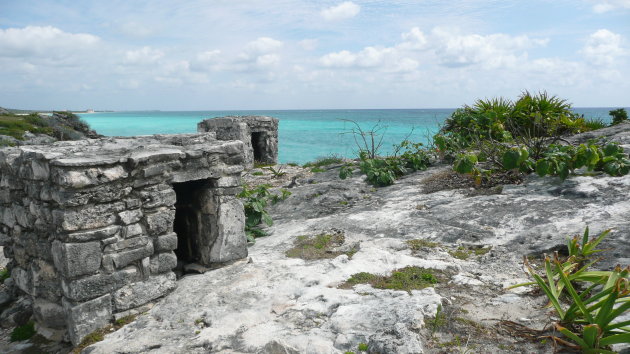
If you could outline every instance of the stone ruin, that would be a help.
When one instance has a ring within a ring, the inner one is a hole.
[[[268,117],[228,117],[202,121],[198,130],[215,132],[196,134],[162,135],[122,138],[106,138],[57,143],[45,146],[25,146],[0,150],[0,243],[8,259],[13,283],[30,299],[38,332],[50,338],[64,338],[76,345],[88,334],[127,314],[135,313],[144,305],[170,292],[177,285],[174,269],[184,263],[197,263],[203,266],[240,259],[247,256],[243,206],[237,196],[240,190],[240,173],[255,160],[275,163],[277,156],[277,119]]]
[[[252,168],[255,162],[270,164],[276,164],[278,157],[278,119],[272,117],[262,116],[229,116],[225,117],[215,118],[205,120],[199,123],[197,127],[197,132],[215,132],[218,140],[241,140],[245,145],[245,168]]]

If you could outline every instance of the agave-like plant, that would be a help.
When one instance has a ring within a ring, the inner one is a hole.
[[[605,284],[596,293],[597,283],[592,285],[582,292],[578,293],[567,276],[562,270],[560,262],[556,260],[555,265],[561,280],[570,295],[571,304],[564,312],[564,323],[568,324],[566,328],[558,323],[554,323],[555,328],[576,344],[570,346],[588,353],[615,353],[607,349],[611,344],[630,343],[630,321],[616,321],[614,320],[630,309],[630,287],[629,282],[630,266],[622,269],[619,265],[609,274]],[[563,309],[554,305],[559,313]],[[545,291],[548,297],[554,295]],[[559,302],[556,297],[554,302]]]
[[[569,257],[575,257],[579,264],[583,264],[587,260],[591,258],[595,254],[606,250],[600,249],[595,249],[599,244],[611,231],[611,229],[604,230],[600,235],[595,238],[589,240],[589,227],[587,226],[583,234],[581,243],[579,243],[579,237],[575,236],[569,240],[567,244],[569,255]]]
[[[541,92],[537,94],[532,94],[526,91],[519,98],[515,103],[508,127],[513,134],[521,135],[525,133],[534,137],[550,136],[561,134],[578,132],[584,123],[584,119],[573,112],[571,104],[565,100],[555,96],[551,96],[545,92]]]
[[[535,279],[533,283],[538,285],[548,298],[560,321],[554,323],[554,327],[566,337],[569,341],[556,337],[551,337],[556,341],[587,353],[614,353],[606,348],[610,345],[620,343],[630,343],[630,321],[616,321],[614,320],[630,309],[630,287],[629,282],[630,266],[622,269],[619,265],[613,271],[585,271],[593,262],[573,272],[578,264],[573,261],[577,258],[570,257],[569,261],[561,262],[556,254],[553,261],[548,257],[545,258],[545,273],[546,279],[538,274],[527,264],[529,273]],[[585,290],[578,292],[573,284],[580,282],[592,283]],[[566,289],[568,304],[562,300],[562,293]]]
[[[610,345],[620,343],[630,343],[630,321],[621,321],[617,320],[622,314],[630,309],[630,267],[623,268],[619,265],[611,271],[589,271],[588,268],[598,261],[592,255],[604,251],[596,248],[611,230],[606,230],[593,239],[589,239],[589,228],[587,227],[581,239],[577,235],[567,241],[569,256],[562,262],[556,251],[553,258],[545,256],[544,265],[544,274],[540,275],[535,271],[526,258],[524,258],[525,266],[535,281],[516,285],[509,288],[530,285],[537,285],[549,299],[549,304],[555,311],[559,320],[553,325],[565,338],[551,337],[555,341],[586,353],[614,353],[608,349]],[[576,284],[583,284],[587,289],[580,291]]]

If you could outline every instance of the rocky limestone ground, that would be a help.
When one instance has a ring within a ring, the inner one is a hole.
[[[338,169],[332,165],[327,172],[313,173],[292,166],[291,175],[281,177],[291,188],[292,196],[271,208],[275,222],[268,237],[260,238],[249,249],[249,259],[200,275],[190,275],[181,279],[177,289],[148,312],[101,342],[86,349],[86,353],[171,353],[175,352],[328,353],[358,352],[359,344],[366,343],[371,352],[402,353],[499,352],[552,353],[555,349],[551,342],[537,337],[550,321],[551,313],[541,295],[529,288],[504,289],[508,286],[528,280],[522,266],[522,257],[550,252],[564,245],[568,236],[580,234],[588,224],[594,236],[608,227],[615,229],[601,246],[610,250],[598,267],[608,269],[615,264],[630,264],[630,177],[574,176],[563,182],[556,178],[525,177],[521,184],[507,185],[481,193],[467,187],[429,192],[452,176],[448,166],[437,167],[407,176],[389,187],[375,189],[365,183],[360,175],[344,181],[337,179]],[[354,273],[365,272],[386,275],[408,265],[443,271],[447,276],[434,286],[412,292],[376,289],[364,284],[339,288]],[[308,260],[287,257],[286,253],[301,235],[313,236],[331,231],[342,232],[345,237],[338,250],[357,252],[331,258]],[[409,240],[431,241],[424,247],[410,248]],[[627,132],[611,136],[627,144]],[[440,321],[433,320],[439,305],[441,309]]]
[[[598,268],[609,269],[616,264],[630,264],[630,176],[612,177],[602,175],[572,176],[562,183],[558,178],[527,176],[519,183],[479,191],[470,187],[458,188],[449,182],[456,179],[448,166],[439,166],[406,176],[390,187],[372,188],[359,175],[343,181],[338,178],[338,166],[328,166],[326,172],[314,173],[298,167],[285,166],[286,175],[273,180],[266,171],[264,176],[245,176],[249,183],[272,181],[276,187],[291,186],[292,196],[270,208],[275,224],[269,228],[270,236],[258,239],[249,249],[249,258],[203,274],[186,276],[179,280],[177,289],[131,323],[82,351],[86,353],[331,353],[358,352],[359,344],[366,344],[370,352],[395,353],[554,353],[552,341],[539,338],[552,317],[545,298],[531,288],[504,289],[511,285],[529,280],[523,269],[523,256],[536,257],[560,248],[569,236],[580,234],[588,224],[593,236],[608,228],[615,229],[600,247],[609,249]],[[362,272],[386,275],[407,266],[416,266],[434,270],[441,278],[434,286],[408,292],[374,288],[369,285],[340,286],[354,274]],[[314,236],[323,233],[343,234],[343,241],[331,250],[331,258],[305,260],[286,256],[300,236]],[[629,148],[630,128],[609,135]]]

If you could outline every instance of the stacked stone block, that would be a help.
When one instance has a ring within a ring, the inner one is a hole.
[[[176,287],[176,277],[172,270],[178,264],[174,251],[178,245],[178,237],[173,228],[177,197],[172,183],[205,180],[207,188],[199,193],[206,196],[204,210],[210,221],[205,233],[199,236],[205,243],[198,261],[204,263],[224,262],[245,257],[247,253],[244,223],[243,207],[237,197],[244,160],[242,141],[219,141],[212,133],[123,138],[109,138],[56,143],[52,145],[0,149],[0,244],[4,249],[14,283],[33,303],[33,314],[39,332],[51,336],[64,336],[76,345],[88,334],[110,322],[115,314],[123,314],[166,294]]]
[[[278,119],[266,116],[228,116],[203,120],[198,125],[197,132],[214,132],[219,140],[241,140],[245,145],[244,151],[245,155],[245,168],[252,168],[255,162],[270,164],[276,164],[278,157]]]

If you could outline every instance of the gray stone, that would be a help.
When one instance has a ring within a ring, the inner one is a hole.
[[[122,268],[133,262],[149,256],[153,254],[153,245],[150,241],[146,245],[140,248],[122,251],[111,255],[114,267],[118,269]]]
[[[165,233],[173,230],[173,224],[175,216],[175,210],[172,209],[162,208],[155,212],[150,214],[146,214],[145,216],[147,227],[147,232],[151,235],[157,235]]]
[[[116,310],[121,311],[131,309],[147,303],[166,294],[171,291],[176,287],[175,274],[171,272],[168,273],[152,276],[146,281],[137,282],[127,285],[116,291],[113,295],[113,303]]]
[[[141,235],[143,234],[143,230],[141,225],[139,224],[133,224],[125,227],[124,226],[123,233],[123,237],[125,238],[129,238]]]
[[[121,287],[130,282],[138,280],[138,270],[134,267],[109,274],[99,274],[69,281],[65,279],[62,282],[63,295],[70,300],[80,302],[92,299],[111,292]]]
[[[83,339],[87,335],[98,329],[107,325],[111,319],[112,315],[112,299],[110,293],[101,297],[85,302],[77,304],[63,298],[63,306],[66,317],[66,322],[69,338],[73,345],[77,346]]]
[[[113,204],[101,204],[76,210],[57,210],[53,211],[53,221],[65,231],[74,231],[101,228],[112,225],[116,222],[116,213],[124,208],[124,203],[115,203]]]
[[[152,274],[157,274],[166,272],[170,272],[171,270],[177,266],[177,259],[176,255],[172,252],[166,253],[161,253],[155,256],[151,257],[150,265],[150,269]]]
[[[121,212],[118,214],[123,224],[127,225],[138,222],[142,217],[143,215],[141,211],[139,210],[128,210]]]
[[[177,234],[171,232],[170,234],[158,236],[155,241],[154,244],[155,251],[158,252],[171,251],[177,249],[178,241]]]
[[[94,230],[79,232],[69,233],[67,237],[68,241],[73,242],[84,242],[96,240],[101,240],[112,236],[119,232],[120,226],[116,225],[112,225],[104,228]]]
[[[46,180],[49,178],[50,174],[50,170],[48,164],[42,161],[38,160],[32,160],[31,162],[32,174],[32,178],[35,180]]]
[[[0,290],[0,308],[5,307],[3,306],[11,302],[14,298],[12,292],[5,288],[1,289]]]
[[[179,195],[175,191],[174,183],[191,183],[185,188],[185,193],[208,196],[208,205],[198,205],[191,212],[205,225],[199,230],[191,229],[192,237],[205,242],[203,249],[198,251],[210,258],[210,248],[220,230],[243,234],[242,223],[232,227],[222,227],[219,218],[232,216],[227,203],[223,212],[213,196],[233,195],[237,191],[243,166],[244,143],[239,140],[216,140],[216,133],[203,133],[122,138],[106,138],[61,142],[45,146],[34,145],[0,149],[0,245],[11,263],[15,290],[36,300],[36,319],[38,331],[50,338],[59,337],[62,322],[68,324],[70,338],[75,344],[86,334],[107,322],[112,309],[105,305],[107,296],[117,293],[118,307],[137,306],[165,294],[175,286],[172,269],[177,265],[177,256],[172,251],[177,248],[178,238],[173,230],[176,206]],[[219,253],[219,243],[214,251],[224,260],[235,242],[221,237],[221,245],[227,249]]]
[[[32,273],[20,267],[13,268],[11,273],[11,277],[14,281],[16,286],[21,290],[26,293],[33,296],[35,295],[35,289],[34,287]]]
[[[33,314],[37,322],[42,325],[46,327],[59,329],[65,327],[64,311],[61,304],[41,299],[36,299],[33,303]]]
[[[210,253],[210,258],[211,262],[226,262],[247,257],[247,241],[244,232],[245,219],[242,202],[235,197],[219,197],[221,201],[218,209],[217,216],[216,238],[212,246]]]
[[[214,132],[218,140],[241,140],[244,144],[244,164],[250,169],[253,165],[255,160],[266,163],[276,164],[278,155],[278,121],[276,118],[261,116],[231,116],[227,117],[208,119],[198,123],[197,130],[200,132]]]
[[[395,354],[399,353],[404,354],[416,354],[423,353],[423,347],[418,334],[413,332],[406,328],[404,324],[398,322],[390,331],[386,331],[370,336],[368,346],[368,352],[371,353]]]
[[[132,249],[139,248],[144,246],[150,242],[149,237],[145,236],[137,237],[128,239],[124,239],[109,245],[105,246],[104,251],[105,253],[119,251],[127,249]]]
[[[74,277],[82,275],[95,273],[100,268],[102,255],[100,243],[95,241],[83,243],[63,243],[59,241],[54,241],[52,245],[53,257],[56,268],[66,277]]]
[[[32,301],[26,297],[21,297],[16,301],[11,304],[8,308],[3,309],[0,315],[0,326],[4,328],[8,328],[20,326],[25,325],[33,315],[32,306]]]
[[[193,273],[202,274],[212,269],[209,268],[196,263],[189,263],[184,265],[184,272],[187,273]]]
[[[142,203],[143,207],[148,208],[154,208],[162,206],[166,206],[169,207],[174,205],[176,201],[176,196],[174,191],[170,186],[166,189],[162,190],[158,190],[154,188],[145,190],[139,193],[142,197]]]
[[[279,340],[272,340],[265,345],[261,350],[257,351],[256,354],[297,354],[301,353],[298,350]]]
[[[73,280],[68,280],[64,279],[62,282],[63,295],[70,300],[79,302],[95,298],[111,292],[115,285],[115,279],[113,274],[97,274],[95,275]]]
[[[149,311],[154,305],[153,303],[149,303],[144,305],[143,305],[136,308],[116,313],[113,315],[114,319],[114,321],[117,321],[125,317],[138,315]]]

